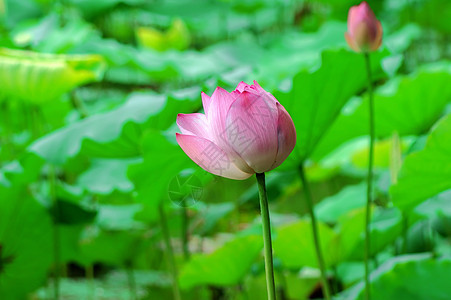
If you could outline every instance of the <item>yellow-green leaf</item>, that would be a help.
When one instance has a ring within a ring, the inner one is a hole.
[[[137,28],[136,33],[137,39],[140,45],[144,46],[144,47],[160,51],[164,51],[170,49],[184,50],[189,46],[191,38],[190,39],[190,34],[184,22],[179,19],[175,19],[166,33],[153,28],[147,27],[141,27]]]
[[[4,48],[0,48],[0,95],[8,98],[19,99],[39,104],[56,99],[66,93],[78,86],[86,83],[100,80],[104,74],[105,64],[102,57],[98,55],[67,55],[47,54],[28,51],[16,50]]]

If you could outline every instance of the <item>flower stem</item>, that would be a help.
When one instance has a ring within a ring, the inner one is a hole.
[[[263,231],[264,249],[265,268],[267,285],[268,299],[271,300],[275,300],[276,298],[273,266],[272,243],[271,238],[269,209],[266,190],[265,177],[265,173],[256,173],[256,177],[258,184],[261,214]]]
[[[165,244],[168,261],[172,278],[172,284],[174,300],[181,300],[180,290],[178,284],[178,271],[177,266],[175,260],[173,249],[170,240],[170,235],[166,215],[162,202],[159,206],[159,212],[160,216],[161,228]]]
[[[402,215],[402,247],[401,254],[405,254],[407,253],[408,233],[408,225],[409,223],[408,218],[408,214],[405,212],[403,212]]]
[[[95,290],[94,271],[94,265],[91,263],[85,267],[85,274],[86,280],[88,284],[87,295],[87,299],[89,299],[90,300],[95,298]]]
[[[128,261],[126,264],[126,269],[128,285],[130,293],[130,299],[135,300],[139,299],[138,298],[137,295],[137,291],[135,277],[133,267],[133,265],[131,261]]]
[[[368,169],[367,184],[367,200],[366,207],[365,230],[365,245],[364,249],[365,277],[365,299],[368,300],[370,299],[370,283],[369,276],[370,272],[369,268],[370,254],[370,225],[372,197],[373,171],[374,149],[375,132],[374,117],[374,101],[373,96],[372,77],[370,59],[369,53],[365,52],[364,55],[365,59],[368,82],[369,106],[369,133],[370,137],[369,148]]]
[[[318,264],[320,271],[322,284],[322,288],[325,299],[330,300],[331,298],[330,288],[328,283],[325,264],[322,252],[320,245],[319,233],[318,232],[316,217],[314,212],[314,208],[310,187],[307,181],[303,162],[299,167],[299,172],[303,186],[303,189],[307,204],[308,211],[311,219],[312,230]]]
[[[186,206],[186,201],[183,201],[183,205],[181,209],[182,215],[182,227],[181,225],[182,233],[181,231],[182,237],[182,244],[184,257],[185,261],[188,261],[190,257],[189,246],[189,222],[188,209]]]
[[[0,109],[1,115],[0,117],[3,122],[2,127],[3,127],[2,134],[3,134],[2,139],[2,143],[7,151],[8,152],[6,157],[9,159],[13,160],[15,156],[15,152],[14,145],[12,141],[12,134],[13,130],[11,121],[10,114],[13,110],[9,110],[9,106],[7,101],[2,101],[1,103],[2,99],[0,99]],[[5,153],[6,155],[6,150]]]
[[[75,90],[73,90],[70,94],[70,100],[73,108],[80,114],[80,118],[83,119],[89,116],[89,114],[84,106],[82,101],[80,100],[76,94]]]
[[[60,287],[61,267],[60,250],[61,252],[60,235],[58,221],[60,214],[60,208],[59,203],[56,197],[56,177],[54,165],[50,165],[48,173],[49,187],[49,195],[51,199],[52,204],[55,209],[55,214],[52,222],[53,232],[53,245],[54,267],[54,299],[57,300],[60,298]]]

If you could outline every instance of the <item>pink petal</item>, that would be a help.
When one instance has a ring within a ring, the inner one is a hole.
[[[360,49],[359,48],[355,43],[353,39],[347,31],[345,34],[345,38],[347,42],[351,49],[357,52],[360,52]]]
[[[207,117],[209,123],[212,136],[212,141],[216,143],[219,147],[227,152],[231,149],[229,145],[224,138],[225,129],[226,117],[227,112],[235,99],[225,90],[219,87],[217,87],[212,96]]]
[[[241,93],[245,91],[257,94],[261,93],[256,89],[257,88],[253,85],[249,85],[246,83],[242,81],[237,85],[236,89],[235,89],[231,94],[235,99],[240,96]]]
[[[382,26],[380,22],[381,21],[377,21],[377,29],[376,37],[373,42],[371,46],[371,50],[374,51],[378,49],[380,47],[382,43],[382,39],[383,31]]]
[[[254,171],[259,173],[269,171],[275,160],[277,152],[277,126],[278,114],[276,104],[273,99],[264,94],[259,95],[244,91],[235,101],[230,108],[227,114],[226,125],[226,136],[228,141],[232,147],[238,154]]]
[[[296,132],[295,127],[293,121],[291,117],[283,106],[279,103],[277,103],[278,115],[278,149],[277,153],[276,160],[272,168],[276,168],[287,158],[294,148],[296,143]]]
[[[178,143],[185,153],[198,165],[205,170],[213,174],[231,179],[242,180],[251,176],[252,174],[241,171],[227,155],[227,154],[212,142],[206,139],[197,136],[180,134],[177,132],[176,137]]]
[[[251,86],[246,83],[242,81],[237,85],[237,86],[235,90],[241,93],[246,90],[246,89],[250,87]]]
[[[253,83],[254,83],[253,85],[254,89],[260,93],[266,94],[269,97],[276,103],[278,103],[277,99],[270,93],[265,90],[258,84],[256,80],[254,80]]]
[[[231,95],[233,99],[235,99],[240,96],[241,92],[239,90],[235,90],[231,92],[230,95]]]
[[[243,159],[238,155],[227,141],[225,132],[226,114],[232,103],[236,100],[227,91],[219,87],[217,87],[211,98],[209,109],[209,113],[207,114],[207,118],[209,125],[211,137],[210,140],[212,141],[227,154],[230,159],[244,172],[253,173],[253,171]]]
[[[382,35],[381,33],[382,29],[380,23],[376,18],[370,7],[366,2],[362,2],[360,5],[351,7],[348,16],[348,30],[345,36],[348,43],[353,50],[359,52],[363,51],[376,50],[380,46]]]
[[[370,46],[374,38],[373,35],[372,30],[365,21],[358,24],[358,25],[354,30],[353,40],[360,50],[367,51],[370,49]]]
[[[193,113],[191,114],[178,114],[176,122],[182,133],[188,135],[193,135],[209,139],[211,135],[209,131],[209,125],[207,119],[205,115],[200,113]]]
[[[348,30],[353,37],[355,34],[354,30],[359,24],[363,22],[368,23],[373,23],[377,19],[376,18],[373,12],[367,2],[363,1],[360,5],[351,7],[349,11],[348,18]]]
[[[362,17],[362,18],[367,19],[372,19],[372,20],[376,19],[375,15],[373,11],[369,5],[366,1],[364,1],[359,5],[360,11],[361,12],[359,12]]]
[[[258,90],[260,92],[266,92],[258,83],[256,80],[253,80],[253,85],[257,91]]]
[[[359,10],[358,6],[352,6],[349,10],[348,14],[348,18],[347,23],[348,31],[352,36],[353,32],[352,31],[356,24],[356,21],[359,22],[361,21],[358,18],[358,14]]]
[[[210,103],[207,115],[209,122],[211,125],[212,132],[214,136],[220,136],[224,132],[225,126],[225,122],[226,114],[231,105],[234,101],[234,98],[225,90],[219,87],[218,86],[211,97]],[[218,146],[222,146],[218,144]]]
[[[205,114],[207,114],[207,112],[209,109],[210,104],[211,100],[210,96],[209,96],[203,92],[201,92],[202,101]]]

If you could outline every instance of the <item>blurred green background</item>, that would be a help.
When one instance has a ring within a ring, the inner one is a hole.
[[[266,299],[259,207],[255,180],[235,181],[214,176],[197,167],[175,143],[176,114],[201,111],[201,90],[210,95],[217,85],[232,91],[241,80],[250,84],[254,79],[282,103],[294,119],[298,137],[297,146],[286,162],[267,176],[273,231],[276,278],[279,299],[321,299],[322,294],[311,232],[297,167],[304,160],[314,197],[330,284],[336,299],[363,299],[363,231],[368,145],[367,83],[363,56],[350,51],[344,39],[348,9],[361,1],[339,0],[0,0],[0,299],[173,299],[171,267],[176,266],[183,299]],[[368,1],[385,30],[381,49],[371,55],[375,89],[376,121],[376,181],[372,233],[373,299],[450,299],[451,261],[451,0],[385,0]],[[167,249],[173,247],[174,265]]]

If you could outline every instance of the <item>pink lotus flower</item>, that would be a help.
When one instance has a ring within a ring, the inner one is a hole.
[[[374,51],[378,49],[382,42],[382,34],[383,32],[381,24],[376,18],[369,5],[364,0],[360,5],[351,7],[348,14],[348,32],[345,33],[345,37],[348,44],[355,52],[363,52]]]
[[[240,180],[245,179],[256,173],[261,173],[272,170],[281,164],[288,156],[294,148],[296,141],[296,134],[294,125],[290,116],[283,106],[276,100],[274,96],[267,92],[254,81],[253,86],[240,81],[235,91],[230,93],[218,86],[211,97],[202,92],[202,100],[205,113],[181,114],[177,115],[177,123],[182,133],[176,133],[177,142],[186,154],[197,164],[205,170],[219,176]]]

